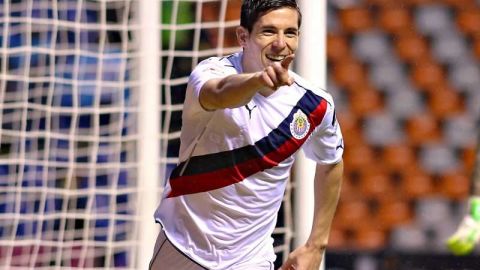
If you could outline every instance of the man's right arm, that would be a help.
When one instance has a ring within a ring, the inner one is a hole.
[[[282,62],[273,64],[258,72],[252,73],[237,74],[231,75],[221,78],[208,80],[202,87],[200,91],[199,101],[204,109],[209,110],[240,107],[247,104],[258,91],[263,95],[267,96],[281,86],[293,84],[293,78],[289,75],[288,70],[289,64],[294,60],[294,55],[288,55]]]
[[[210,110],[239,107],[247,104],[256,93],[264,86],[258,77],[259,73],[251,73],[247,74],[238,74],[230,75],[226,77],[218,79],[211,79],[204,84],[201,89],[199,99],[200,103],[204,109]]]

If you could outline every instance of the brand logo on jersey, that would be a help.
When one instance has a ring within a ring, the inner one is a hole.
[[[293,116],[293,120],[290,124],[290,129],[292,136],[296,139],[303,139],[307,134],[309,130],[310,126],[310,124],[306,115],[299,109]]]

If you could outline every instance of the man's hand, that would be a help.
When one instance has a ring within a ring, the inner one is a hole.
[[[304,245],[296,249],[289,254],[288,258],[285,262],[278,270],[318,270],[320,266],[324,252],[324,250],[320,250],[316,248],[310,247]]]
[[[446,242],[447,248],[455,255],[460,256],[467,255],[472,252],[476,245],[480,239],[480,222],[475,220],[468,214],[462,221],[457,230]]]
[[[292,77],[289,75],[288,70],[289,66],[293,60],[296,55],[292,54],[287,56],[280,62],[276,62],[271,65],[267,67],[262,71],[258,73],[259,78],[263,84],[271,90],[275,90],[282,86],[287,85],[292,85],[294,81]]]

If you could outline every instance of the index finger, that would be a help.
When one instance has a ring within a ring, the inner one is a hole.
[[[293,54],[291,54],[287,56],[282,60],[281,65],[283,68],[288,69],[289,66],[295,57],[295,55]]]

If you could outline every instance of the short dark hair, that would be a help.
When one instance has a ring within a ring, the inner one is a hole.
[[[302,26],[301,25],[302,15],[296,0],[243,0],[241,11],[240,25],[245,28],[250,32],[258,18],[266,13],[266,12],[286,7],[295,9],[298,13],[298,27]]]

